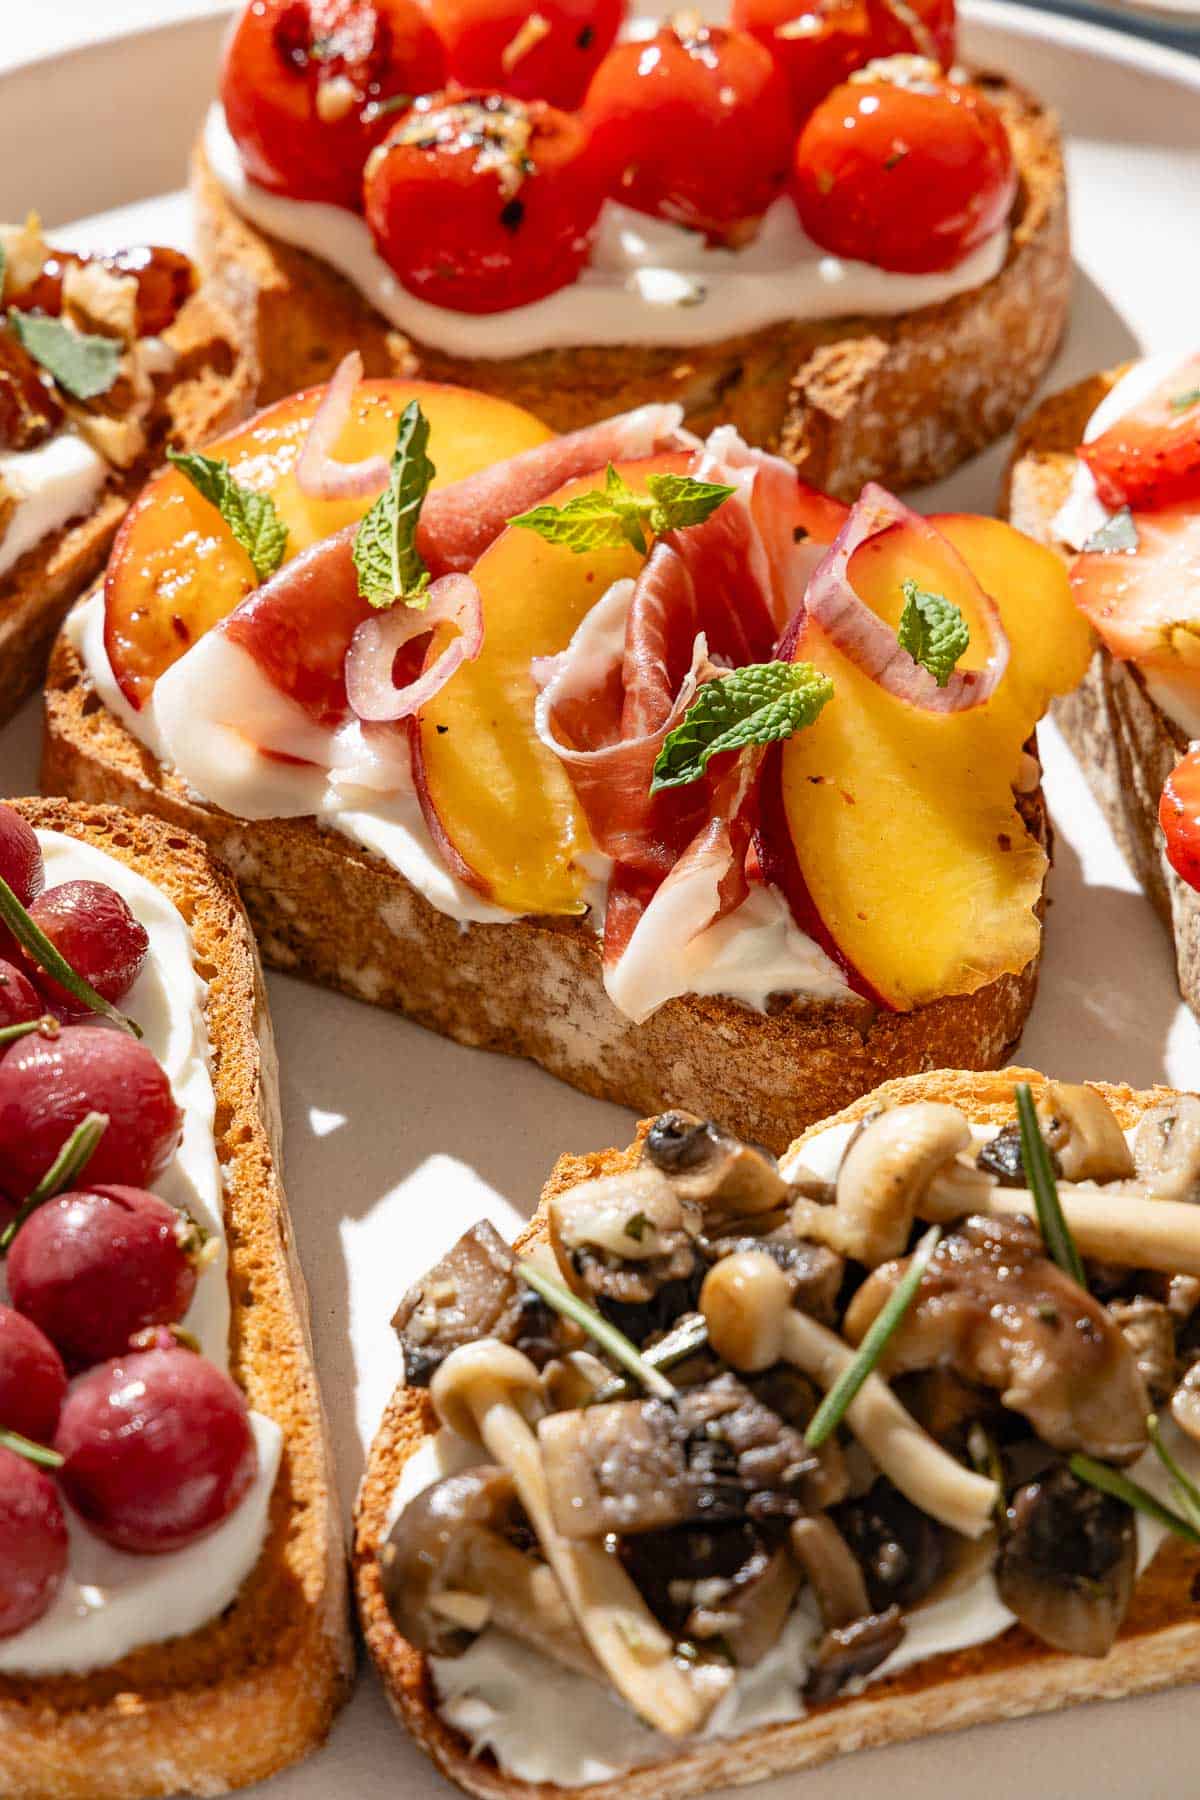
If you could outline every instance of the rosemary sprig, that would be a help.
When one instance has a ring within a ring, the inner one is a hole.
[[[0,1448],[5,1448],[40,1466],[55,1470],[63,1465],[64,1457],[54,1449],[31,1440],[18,1433],[5,1429],[0,1429]]]
[[[683,1319],[657,1343],[639,1354],[650,1367],[660,1371],[673,1367],[705,1347],[708,1341],[707,1322],[702,1314],[689,1314]],[[634,1383],[626,1376],[614,1376],[595,1391],[587,1402],[588,1407],[627,1398],[634,1390]]]
[[[1069,1458],[1068,1467],[1076,1478],[1119,1500],[1149,1517],[1191,1543],[1200,1545],[1200,1530],[1123,1472],[1082,1453],[1076,1453]]]
[[[137,1023],[120,1012],[76,972],[37,925],[5,880],[0,876],[0,920],[41,969],[70,993],[79,1003],[140,1039],[143,1034]]]
[[[7,1026],[0,1029],[0,1045],[7,1045],[33,1033],[40,1033],[48,1037],[56,1036],[61,1025],[53,1014],[45,1014],[33,1020]]]
[[[585,1302],[579,1299],[563,1281],[542,1271],[529,1261],[519,1261],[516,1266],[518,1275],[555,1311],[574,1322],[626,1369],[655,1397],[673,1402],[678,1399],[677,1390],[639,1351],[625,1335]]]
[[[90,1160],[109,1123],[108,1115],[93,1111],[85,1117],[70,1135],[46,1172],[0,1235],[0,1257],[6,1256],[18,1231],[34,1211],[65,1189],[82,1171]]]
[[[1169,1477],[1172,1494],[1181,1513],[1194,1528],[1200,1531],[1200,1490],[1181,1467],[1163,1439],[1157,1415],[1151,1413],[1147,1419],[1147,1430],[1151,1445]]]
[[[921,1239],[901,1280],[865,1335],[853,1360],[846,1366],[817,1409],[805,1433],[805,1442],[810,1448],[817,1449],[831,1436],[883,1355],[888,1343],[905,1316],[941,1239],[941,1227],[934,1225]]]
[[[1038,1224],[1045,1247],[1054,1262],[1086,1292],[1087,1282],[1082,1262],[1062,1210],[1048,1148],[1042,1134],[1029,1084],[1022,1081],[1016,1085],[1016,1101],[1020,1133],[1023,1165],[1036,1208]]]

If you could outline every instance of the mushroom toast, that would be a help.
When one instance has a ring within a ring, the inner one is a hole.
[[[873,484],[851,509],[800,482],[791,466],[721,427],[698,443],[673,405],[650,405],[562,437],[505,400],[427,383],[364,379],[352,355],[329,384],[279,404],[156,477],[134,507],[99,587],[67,620],[49,677],[43,782],[47,789],[149,809],[200,833],[234,868],[269,960],[412,1016],[465,1042],[527,1056],[587,1091],[650,1112],[682,1104],[780,1149],[802,1128],[890,1077],[934,1066],[1002,1064],[1020,1034],[1038,978],[1046,843],[1034,730],[1050,698],[1080,679],[1091,645],[1058,558],[1000,521],[962,514],[925,519]]]
[[[399,1715],[444,1773],[474,1794],[542,1799],[561,1790],[666,1800],[811,1764],[845,1750],[1182,1681],[1200,1672],[1193,1594],[1200,1549],[1200,1098],[1167,1091],[1066,1085],[1015,1069],[993,1076],[942,1073],[892,1082],[806,1134],[779,1160],[679,1111],[649,1121],[630,1150],[560,1161],[532,1226],[514,1250],[480,1223],[402,1299],[395,1318],[407,1370],[372,1449],[357,1516],[356,1585],[368,1643]]]

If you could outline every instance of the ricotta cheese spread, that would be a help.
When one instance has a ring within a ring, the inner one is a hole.
[[[109,467],[97,451],[71,430],[63,430],[32,450],[0,451],[0,500],[9,495],[16,502],[0,535],[0,577],[4,576],[25,553],[70,522],[91,509],[105,483]]]
[[[271,194],[248,179],[221,108],[214,104],[205,123],[204,148],[211,170],[230,202],[250,223],[291,245],[315,254],[343,274],[391,325],[419,342],[456,357],[501,359],[572,346],[697,346],[775,325],[838,317],[897,315],[935,304],[988,283],[1005,263],[1008,231],[1002,228],[952,269],[931,274],[903,274],[826,253],[804,233],[792,201],[783,195],[768,209],[755,240],[738,250],[709,247],[702,235],[612,202],[605,203],[588,263],[574,282],[535,302],[488,315],[472,315],[431,304],[406,290],[375,250],[365,219],[343,208]]]
[[[53,1605],[36,1624],[0,1643],[0,1673],[35,1675],[82,1672],[115,1662],[136,1647],[195,1631],[229,1604],[256,1563],[266,1535],[269,1505],[282,1450],[282,1433],[273,1419],[251,1414],[259,1461],[254,1483],[238,1508],[217,1530],[184,1549],[162,1555],[135,1556],[112,1548],[86,1530],[63,1501],[71,1544],[67,1576]],[[215,1104],[203,1007],[205,988],[195,970],[190,929],[172,902],[140,874],[98,848],[60,833],[39,832],[48,887],[72,880],[100,880],[120,893],[150,934],[147,961],[122,1007],[143,1028],[143,1041],[163,1065],[184,1118],[182,1142],[154,1188],[170,1204],[187,1210],[212,1236],[218,1254],[200,1276],[191,1307],[182,1322],[215,1365],[227,1370],[230,1319],[222,1178],[214,1142]]]

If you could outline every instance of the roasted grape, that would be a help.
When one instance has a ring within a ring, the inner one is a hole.
[[[13,1308],[0,1304],[0,1428],[14,1432],[41,1444],[53,1440],[68,1382],[60,1354],[36,1324]]]
[[[148,933],[119,893],[105,883],[78,879],[45,890],[29,908],[31,918],[78,975],[110,1002],[117,1002],[128,992],[144,964],[149,945]],[[91,1010],[43,971],[37,970],[35,978],[55,1013],[66,1022],[89,1018]]]
[[[43,1469],[10,1449],[0,1446],[0,1582],[0,1638],[11,1636],[35,1623],[49,1608],[59,1589],[67,1567],[68,1541],[63,1512],[55,1484]]]

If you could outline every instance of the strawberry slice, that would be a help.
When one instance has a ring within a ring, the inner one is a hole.
[[[1200,355],[1194,356],[1162,382],[1141,404],[1131,410],[1093,441],[1081,446],[1078,453],[1093,474],[1101,501],[1110,507],[1159,508],[1200,495]]]
[[[1073,561],[1070,579],[1074,599],[1114,656],[1170,676],[1175,682],[1193,683],[1200,696],[1200,513],[1181,505],[1160,512],[1134,513],[1129,519],[1131,547],[1085,551]]]
[[[1193,746],[1175,767],[1165,783],[1159,804],[1159,823],[1164,835],[1167,859],[1181,879],[1194,889],[1200,890],[1200,746]]]

